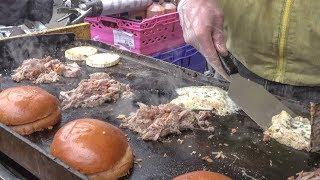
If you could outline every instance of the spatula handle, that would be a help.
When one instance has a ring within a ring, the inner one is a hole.
[[[230,75],[238,73],[238,71],[237,67],[233,62],[233,56],[228,50],[228,55],[225,57],[220,57],[222,65],[223,65],[223,67],[227,73],[228,74]]]

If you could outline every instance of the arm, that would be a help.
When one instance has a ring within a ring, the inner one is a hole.
[[[195,47],[206,59],[211,66],[220,74],[226,79],[229,79],[229,77],[223,68],[219,57],[218,53],[223,56],[226,56],[228,53],[227,49],[225,45],[223,33],[223,14],[218,5],[216,0],[181,0],[178,7],[178,11],[180,16],[181,24],[183,30],[185,41]]]

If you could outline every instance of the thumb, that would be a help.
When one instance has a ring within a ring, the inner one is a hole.
[[[218,54],[224,57],[228,55],[228,52],[225,41],[224,40],[224,36],[222,32],[214,32],[213,36],[213,40],[216,51],[217,49]]]
[[[224,35],[223,30],[224,17],[222,12],[219,10],[215,10],[220,13],[216,13],[215,18],[212,34],[212,38],[213,38],[214,45],[219,54],[223,56],[223,57],[227,56],[228,52],[227,48],[226,47]]]

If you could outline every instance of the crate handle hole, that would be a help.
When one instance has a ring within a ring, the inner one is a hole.
[[[106,21],[101,21],[101,22],[104,26],[114,28],[118,28],[118,27],[117,23]]]

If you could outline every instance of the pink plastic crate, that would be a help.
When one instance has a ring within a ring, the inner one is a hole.
[[[182,28],[181,29],[178,12],[143,20],[142,22],[138,22],[127,20],[120,19],[112,17],[103,16],[99,17],[91,17],[84,19],[91,24],[91,38],[98,41],[137,53],[146,55],[150,55],[155,53],[164,51],[180,45],[184,43]]]

